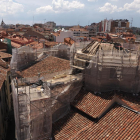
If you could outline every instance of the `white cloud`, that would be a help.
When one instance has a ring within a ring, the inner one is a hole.
[[[37,8],[36,11],[38,13],[44,13],[48,11],[53,11],[57,13],[60,12],[65,12],[72,11],[76,9],[80,9],[84,8],[85,5],[84,4],[79,2],[80,1],[73,1],[71,2],[63,0],[53,0],[52,2],[52,6],[50,5],[45,6]]]
[[[100,12],[108,12],[112,13],[118,10],[117,6],[115,5],[110,4],[112,3],[104,3],[106,4],[102,7],[99,7]]]
[[[139,13],[140,13],[140,0],[135,0],[131,3],[127,3],[123,5],[125,6],[121,7],[117,7],[116,5],[112,5],[111,3],[104,3],[106,4],[102,7],[99,7],[99,11],[102,12],[110,12],[111,13],[116,12],[120,12],[125,10],[128,11],[135,11]]]
[[[23,4],[27,6],[33,6],[31,7],[35,6],[42,7],[40,6],[49,5],[52,3],[52,0],[13,0],[19,3]]]
[[[124,6],[124,10],[130,11],[135,10],[138,12],[140,11],[140,0],[135,0],[131,3],[126,3]]]
[[[52,2],[53,6],[53,9],[58,12],[65,11],[73,11],[75,9],[80,9],[84,7],[84,4],[81,3],[77,1],[73,1],[71,2],[63,0],[53,0]]]
[[[94,2],[99,0],[87,0],[90,2]]]
[[[109,0],[112,1],[119,1],[117,0]]]
[[[139,13],[140,13],[140,10],[136,11]]]
[[[36,11],[38,13],[44,13],[49,11],[53,11],[53,10],[52,6],[48,5],[46,6],[37,8]]]
[[[7,15],[11,15],[16,14],[20,12],[23,12],[24,10],[24,6],[21,4],[14,2],[12,1],[14,0],[0,0],[0,15],[2,16]]]

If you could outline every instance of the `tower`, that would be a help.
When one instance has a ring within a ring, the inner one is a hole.
[[[3,20],[2,18],[1,26],[2,26],[6,25]]]

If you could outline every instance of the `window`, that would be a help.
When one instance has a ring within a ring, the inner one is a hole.
[[[12,88],[10,84],[10,93],[12,93]]]
[[[117,78],[117,76],[116,69],[114,68],[110,68],[110,78],[113,79]]]
[[[9,75],[9,83],[11,83],[11,77]]]

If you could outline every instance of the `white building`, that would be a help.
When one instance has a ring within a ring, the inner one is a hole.
[[[110,20],[104,19],[102,22],[102,31],[105,32],[110,32],[111,30],[111,24],[113,20],[111,18]]]
[[[111,30],[111,24],[113,20],[112,19],[110,20],[106,20],[105,27],[105,32],[110,32]]]
[[[69,31],[60,31],[60,34],[56,33],[53,34],[54,38],[54,41],[57,42],[64,42],[64,38],[71,37],[73,37],[73,32],[68,30]]]

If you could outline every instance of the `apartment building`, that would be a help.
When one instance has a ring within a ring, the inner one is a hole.
[[[111,19],[109,20],[105,19],[101,21],[98,25],[98,32],[102,32],[100,31],[106,32],[110,32],[111,30],[111,24],[113,20]]]
[[[89,31],[87,29],[83,28],[78,25],[79,26],[73,26],[75,27],[68,29],[72,31],[73,31],[73,36],[80,36],[89,37]]]
[[[102,22],[97,23],[97,32],[105,32],[109,33],[110,32],[115,32],[113,33],[117,32],[115,33],[120,32],[125,32],[129,27],[129,21],[126,19],[112,20],[114,19],[107,20],[109,19],[105,19],[101,21]]]
[[[129,21],[126,19],[120,19],[118,20],[113,20],[111,24],[111,32],[116,32],[117,33],[118,32],[122,32],[126,31],[127,28],[129,28]]]
[[[89,37],[93,37],[96,36],[97,30],[97,23],[93,23],[89,26],[84,27],[89,31]]]

